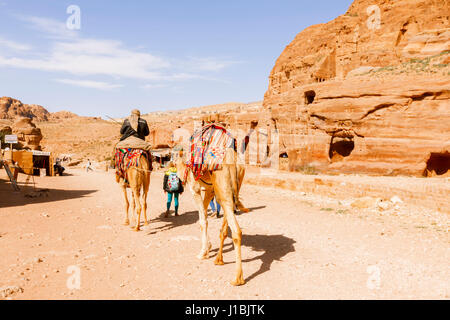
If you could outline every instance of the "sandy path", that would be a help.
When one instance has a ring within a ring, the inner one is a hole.
[[[235,288],[228,284],[234,273],[234,255],[230,238],[225,242],[224,266],[215,266],[212,259],[200,261],[195,258],[200,248],[198,217],[189,190],[181,198],[181,217],[160,218],[165,206],[161,173],[152,174],[149,201],[150,227],[137,233],[122,225],[124,219],[121,192],[113,179],[113,173],[97,172],[88,174],[80,170],[70,170],[70,176],[37,178],[39,188],[51,188],[49,195],[31,199],[9,192],[6,183],[0,183],[0,287],[13,286],[23,288],[23,292],[10,295],[14,299],[265,299],[431,298],[450,299],[450,241],[448,233],[432,221],[422,217],[420,221],[414,218],[379,214],[342,208],[336,201],[287,191],[244,185],[241,195],[245,204],[252,209],[252,213],[239,215],[238,220],[243,230],[243,269],[247,285]],[[80,290],[68,290],[66,283],[70,275],[66,270],[71,266],[79,266],[81,274]],[[216,254],[221,220],[209,218],[210,237],[213,245],[212,257]]]

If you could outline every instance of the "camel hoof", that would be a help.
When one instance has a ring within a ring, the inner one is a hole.
[[[223,259],[216,259],[214,262],[215,265],[224,265],[224,263]]]
[[[197,258],[197,259],[201,260],[205,260],[208,259],[208,254],[206,253],[201,253],[196,256]]]
[[[212,245],[210,241],[208,244],[208,247],[206,251],[201,251],[197,256],[197,258],[201,260],[208,259],[209,255],[209,252],[212,247]]]
[[[124,225],[127,226],[130,224],[129,221],[130,220],[125,220]]]
[[[233,286],[240,286],[245,284],[245,281],[242,279],[239,279],[232,281],[229,283]]]
[[[140,228],[138,227],[132,229],[136,232],[139,232],[140,230]]]
[[[148,226],[150,224],[147,222],[148,221],[144,222],[144,226]]]

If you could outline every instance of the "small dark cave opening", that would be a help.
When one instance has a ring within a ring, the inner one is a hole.
[[[316,95],[315,91],[311,90],[310,91],[306,91],[304,94],[305,98],[305,104],[311,104],[313,103],[316,96]]]
[[[424,176],[429,177],[438,175],[438,176],[447,174],[450,170],[450,153],[446,152],[447,153],[431,153],[429,158],[427,161],[427,166],[425,171],[424,172]]]
[[[347,157],[351,154],[355,147],[355,146],[354,142],[352,138],[339,138],[333,137],[331,142],[330,145],[329,152],[329,156],[330,160],[334,161],[338,161],[343,159],[343,158]]]

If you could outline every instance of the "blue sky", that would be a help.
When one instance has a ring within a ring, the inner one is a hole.
[[[143,113],[230,102],[250,102],[262,100],[268,85],[268,77],[277,58],[298,32],[311,25],[330,21],[347,10],[353,0],[284,0],[170,1],[40,0],[0,0],[0,96],[10,96],[29,104],[41,104],[50,111],[68,110],[85,116],[126,116],[133,107],[139,107]],[[68,30],[66,22],[71,15],[66,12],[69,5],[77,5],[80,9],[81,24],[79,30]]]

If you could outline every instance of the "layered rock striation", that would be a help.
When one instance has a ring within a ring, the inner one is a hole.
[[[376,1],[356,0],[344,15],[328,23],[312,26],[299,33],[278,59],[271,73],[263,105],[269,116],[268,124],[277,129],[280,137],[280,152],[288,156],[290,170],[300,171],[311,167],[318,172],[333,173],[357,173],[391,175],[403,174],[421,176],[449,175],[450,171],[450,71],[449,67],[450,39],[449,17],[450,3],[446,0],[380,0]]]

